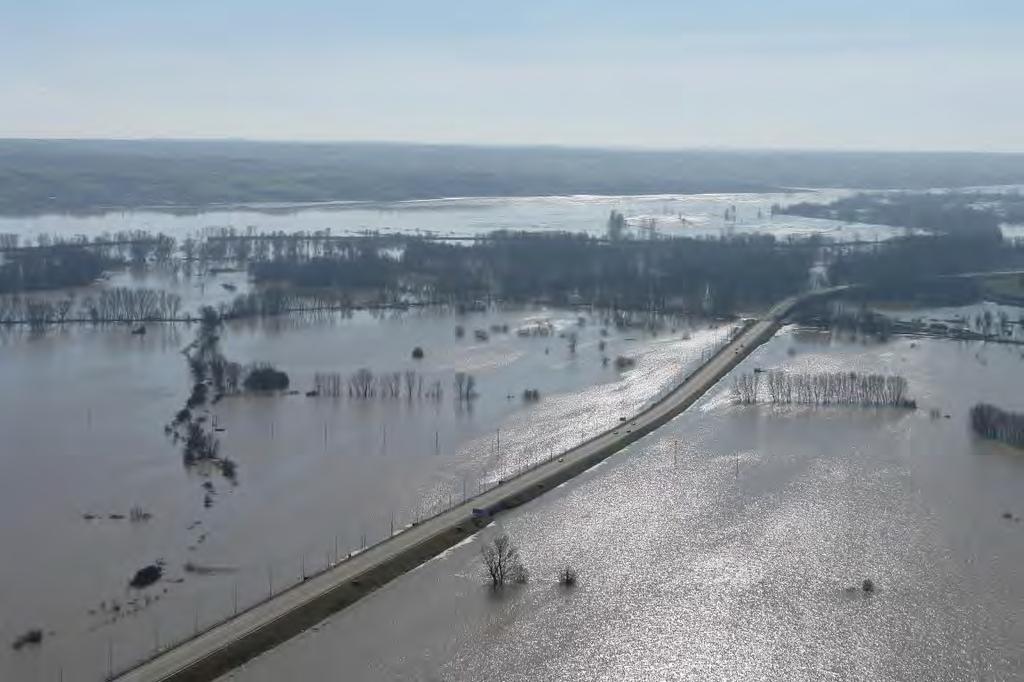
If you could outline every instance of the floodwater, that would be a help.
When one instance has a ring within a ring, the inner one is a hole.
[[[502,516],[492,527],[225,678],[245,682],[269,682],[284,679],[522,680],[775,679],[949,680],[1018,679],[1024,676],[1024,622],[1018,617],[1024,598],[1023,458],[1020,452],[971,436],[966,411],[981,399],[1018,411],[1024,409],[1020,380],[1023,358],[1017,346],[899,338],[882,345],[833,340],[829,335],[787,328],[743,362],[742,368],[902,373],[919,410],[738,406],[730,403],[728,377],[676,420],[557,490]],[[483,582],[479,544],[501,530],[517,541],[533,579],[495,596]],[[567,562],[579,570],[579,584],[570,590],[557,585],[555,575]],[[859,589],[865,577],[875,582],[873,594]]]
[[[146,336],[133,336],[128,325],[71,325],[36,336],[23,329],[0,331],[0,434],[0,508],[7,521],[0,525],[0,545],[8,550],[0,564],[0,680],[96,680],[225,616],[258,600],[428,514],[618,422],[690,371],[729,329],[673,318],[658,332],[611,326],[603,337],[603,319],[588,312],[529,307],[460,314],[441,309],[283,317],[235,323],[223,330],[222,350],[229,359],[242,363],[271,362],[288,372],[297,395],[227,397],[210,410],[220,429],[221,453],[239,463],[238,483],[184,469],[180,449],[162,431],[187,397],[191,384],[181,349],[191,341],[196,329],[185,324],[149,325]],[[369,400],[306,396],[316,372],[338,372],[345,378],[362,366],[378,374],[414,370],[427,387],[438,380],[445,394],[437,401],[420,396]],[[166,563],[165,578],[147,590],[129,591],[127,583],[136,570],[159,559]],[[454,400],[453,375],[460,370],[476,376],[478,397],[467,404]],[[34,626],[46,632],[43,645],[15,651],[7,644]],[[601,359],[634,356],[637,366],[623,373]],[[517,328],[550,324],[550,336],[518,336]],[[540,390],[541,401],[528,404],[520,397],[526,388]],[[134,523],[127,516],[135,505],[153,516]],[[205,484],[213,485],[212,506],[204,507]],[[575,354],[567,346],[570,332],[579,337]],[[426,351],[422,361],[410,358],[415,345]],[[456,339],[455,325],[465,326],[466,338]],[[487,342],[475,339],[477,329],[490,333]]]
[[[671,321],[656,336],[638,329],[615,330],[605,340],[598,315],[542,308],[514,308],[460,316],[438,309],[233,322],[223,333],[223,351],[234,362],[273,362],[289,373],[298,395],[230,397],[214,407],[223,453],[239,463],[239,484],[183,468],[180,450],[162,428],[182,406],[191,386],[181,351],[196,331],[187,325],[149,325],[146,336],[132,336],[127,326],[66,326],[36,336],[23,329],[0,329],[0,388],[0,548],[0,680],[96,680],[253,602],[341,557],[616,422],[677,381],[726,333],[695,322]],[[856,629],[841,615],[821,612],[838,589],[840,609],[863,609],[870,621],[889,576],[927,576],[936,591],[914,593],[927,610],[918,622],[889,616],[893,628],[953,621],[939,612],[960,592],[935,581],[912,550],[936,547],[961,561],[959,539],[943,540],[942,529],[968,524],[979,551],[1019,558],[1003,545],[986,507],[975,522],[976,504],[1013,507],[1000,491],[1019,489],[1013,455],[974,457],[963,427],[963,413],[974,392],[1006,389],[991,400],[1014,409],[1015,351],[923,341],[903,361],[914,390],[951,398],[952,419],[933,423],[916,414],[770,412],[729,407],[719,395],[593,472],[504,519],[522,545],[536,576],[534,584],[495,603],[480,586],[475,541],[410,574],[331,622],[327,648],[313,633],[251,665],[245,675],[280,680],[280,669],[309,669],[312,679],[343,665],[353,678],[474,679],[499,669],[504,675],[619,679],[643,671],[707,670],[710,661],[743,661],[738,677],[781,654],[820,672],[800,656],[822,653],[794,613],[830,622],[829,645],[854,647]],[[772,195],[460,199],[368,206],[172,214],[155,212],[0,219],[0,232],[81,234],[144,228],[182,236],[209,226],[282,230],[426,230],[464,234],[504,228],[603,232],[609,210],[622,210],[634,229],[653,217],[660,231],[676,234],[769,233],[781,236],[822,232],[841,239],[886,238],[902,230],[769,215],[770,204],[834,198],[839,191]],[[362,366],[379,374],[412,370],[445,390],[443,400],[306,398],[316,372],[349,374]],[[122,272],[94,286],[152,286],[182,295],[184,312],[232,298],[248,287],[244,272],[188,277],[172,272]],[[898,345],[850,349],[790,335],[757,352],[762,363],[896,362]],[[580,588],[567,596],[550,584],[556,566],[570,555],[584,573]],[[944,464],[933,472],[925,456],[892,446],[931,432]],[[162,559],[165,578],[147,591],[130,592],[126,584],[136,569]],[[451,397],[454,372],[473,372],[480,397],[465,406]],[[841,591],[867,571],[879,580],[879,593],[866,602]],[[46,632],[42,646],[13,651],[7,644],[34,626]],[[674,451],[678,474],[651,477],[650,461]],[[974,592],[996,589],[1009,601],[1020,597],[1008,581],[977,579]],[[637,367],[622,373],[600,361],[621,354],[637,357]],[[519,337],[517,327],[550,322],[553,336]],[[764,604],[745,580],[767,580],[776,602]],[[809,594],[788,583],[804,566],[807,560]],[[147,522],[122,519],[134,505],[153,515]],[[918,502],[927,489],[948,518]],[[528,388],[540,390],[541,402],[527,405],[519,396]],[[766,626],[793,651],[777,653]],[[580,336],[575,355],[560,333]],[[737,489],[733,472],[737,458],[744,473]],[[756,608],[763,627],[744,624]],[[409,357],[415,345],[426,350],[422,362]],[[782,352],[790,342],[800,350],[794,359]],[[475,329],[491,332],[487,342],[476,341]],[[735,204],[736,224],[722,217]]]
[[[820,234],[840,240],[885,239],[905,233],[899,228],[770,214],[772,205],[805,202],[825,203],[850,193],[846,190],[804,190],[787,193],[609,196],[461,198],[387,203],[353,203],[205,210],[186,215],[154,210],[113,212],[92,216],[57,214],[21,217],[0,217],[0,232],[18,233],[27,241],[42,233],[93,236],[125,230],[144,230],[182,237],[213,227],[231,227],[243,231],[251,226],[260,231],[310,232],[330,229],[335,235],[370,230],[385,232],[428,232],[441,234],[472,235],[498,230],[531,231],[556,230],[604,235],[610,210],[622,211],[631,229],[637,229],[653,219],[659,233],[680,236],[718,236],[724,234],[773,234],[780,237]],[[735,220],[725,218],[726,210],[735,209]]]

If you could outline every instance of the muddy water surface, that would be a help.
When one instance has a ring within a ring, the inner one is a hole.
[[[8,548],[0,567],[0,679],[51,680],[95,680],[141,656],[260,598],[404,526],[617,422],[619,415],[632,413],[696,364],[728,330],[672,319],[657,333],[604,326],[601,315],[540,308],[520,308],[462,315],[439,309],[309,317],[293,316],[228,325],[221,334],[224,355],[241,363],[268,361],[287,371],[298,394],[229,396],[209,410],[220,431],[221,451],[240,465],[237,486],[221,476],[183,467],[180,449],[162,430],[187,397],[191,384],[181,349],[194,338],[194,325],[150,325],[145,336],[133,336],[127,326],[72,325],[39,335],[13,329],[0,334],[0,434],[0,502],[6,522],[0,525],[0,546]],[[378,374],[414,370],[427,386],[440,381],[443,398],[407,397],[365,400],[306,396],[316,372],[337,372],[345,377],[363,366]],[[127,590],[134,570],[156,561],[164,562],[165,578],[147,590]],[[478,397],[468,403],[454,400],[453,375],[460,370],[476,376]],[[15,652],[6,645],[31,626],[45,629],[44,645]],[[637,367],[622,372],[601,359],[622,354],[637,358]],[[541,324],[552,330],[548,336],[519,336],[516,330]],[[527,387],[541,392],[538,403],[524,403],[522,393]],[[134,523],[128,517],[135,505],[153,517]],[[410,357],[415,345],[426,351],[422,361]],[[575,354],[569,350],[568,334],[579,337]],[[474,338],[476,329],[489,333],[486,342]],[[466,328],[465,338],[455,338],[457,324]]]
[[[834,342],[826,335],[787,329],[745,361],[742,369],[779,368],[795,371],[868,371],[904,374],[921,408],[916,411],[737,406],[729,400],[728,379],[671,424],[561,488],[503,516],[492,529],[403,577],[343,613],[232,674],[229,679],[264,682],[298,676],[304,678],[459,680],[790,679],[1019,679],[1024,669],[1024,629],[1018,615],[1024,599],[1024,503],[1024,460],[1019,452],[972,437],[965,422],[968,408],[982,398],[1014,410],[1024,410],[1020,381],[1024,361],[1015,347],[900,338],[883,345]],[[484,586],[479,559],[479,543],[500,530],[515,538],[533,575],[530,585],[494,595]],[[554,582],[558,570],[569,562],[581,573],[578,586],[568,591]],[[860,587],[865,577],[874,580],[875,592],[866,595]]]

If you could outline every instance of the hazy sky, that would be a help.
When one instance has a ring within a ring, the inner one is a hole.
[[[340,0],[0,0],[0,137],[240,137],[260,139],[399,140],[483,143],[531,143],[600,146],[687,147],[691,146],[1024,150],[1024,0],[663,0],[504,0],[363,0],[357,3]]]

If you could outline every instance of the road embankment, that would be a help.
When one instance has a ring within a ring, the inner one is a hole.
[[[790,311],[812,295],[780,301],[763,319],[747,322],[733,340],[712,356],[672,391],[634,417],[551,460],[542,463],[449,510],[416,525],[263,602],[177,646],[167,650],[115,678],[121,682],[205,682],[217,678],[250,659],[291,638],[459,542],[489,523],[493,514],[519,506],[583,472],[667,423],[693,404],[761,344],[772,337]]]

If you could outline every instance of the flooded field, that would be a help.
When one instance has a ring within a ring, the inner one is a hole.
[[[901,228],[844,223],[837,221],[771,214],[771,206],[805,202],[828,202],[850,193],[846,190],[814,190],[772,193],[680,195],[462,198],[386,203],[348,203],[306,206],[281,206],[200,211],[189,214],[155,211],[112,212],[93,216],[78,216],[59,214],[24,217],[0,217],[0,232],[16,233],[29,240],[42,233],[93,236],[127,230],[147,230],[181,238],[209,227],[233,227],[241,231],[251,226],[258,231],[309,232],[328,229],[337,234],[369,230],[384,232],[428,232],[440,234],[473,235],[499,230],[564,231],[604,235],[610,210],[623,212],[629,227],[637,230],[653,223],[659,233],[675,236],[719,236],[723,234],[773,234],[780,237],[820,234],[839,240],[884,239],[904,233]]]
[[[30,627],[45,630],[43,645],[19,651],[0,647],[0,678],[20,680],[88,680],[96,680],[138,658],[266,596],[419,519],[615,423],[678,380],[727,334],[728,328],[668,317],[657,330],[611,326],[595,312],[518,307],[463,314],[433,308],[401,312],[333,314],[311,318],[294,315],[229,325],[221,332],[224,355],[240,363],[271,362],[289,373],[295,395],[231,395],[210,408],[218,428],[222,454],[239,464],[236,485],[217,473],[183,466],[181,450],[162,430],[187,397],[192,383],[181,349],[193,340],[196,324],[150,325],[145,336],[132,335],[127,325],[67,325],[36,336],[21,328],[0,332],[0,385],[13,388],[0,397],[0,500],[12,523],[0,525],[0,544],[18,550],[0,564],[0,640],[9,643]],[[440,385],[442,397],[426,399],[421,392],[364,400],[307,395],[317,373],[334,372],[346,379],[362,367],[381,376],[412,371],[427,386]],[[164,564],[164,578],[146,591],[127,589],[135,570],[155,562]],[[475,376],[477,398],[455,401],[453,379],[458,370]],[[612,361],[619,355],[636,359],[635,367],[618,369]],[[538,390],[540,401],[523,400],[525,389]],[[416,345],[425,351],[422,360],[410,356]]]
[[[745,361],[737,371],[778,368],[796,372],[853,371],[904,375],[919,409],[814,408],[732,404],[728,379],[670,424],[561,488],[501,517],[494,527],[396,581],[330,620],[227,677],[247,682],[330,678],[344,670],[345,679],[487,680],[760,679],[1012,679],[1024,663],[1024,628],[1017,614],[1024,596],[1023,456],[1005,446],[974,438],[967,424],[967,410],[982,399],[1012,410],[1024,409],[1019,380],[1023,359],[1017,346],[900,337],[883,344],[833,340],[828,334],[787,329]],[[494,595],[484,583],[479,557],[480,542],[503,530],[516,540],[532,576],[530,584]],[[556,573],[568,563],[580,572],[576,588],[558,586]],[[865,578],[873,581],[873,592],[861,589]]]
[[[196,338],[198,324],[152,323],[138,336],[129,325],[55,324],[38,334],[19,324],[0,329],[0,490],[1,511],[16,522],[0,525],[0,546],[17,549],[0,566],[0,641],[11,642],[34,627],[44,632],[41,647],[0,647],[0,679],[97,681],[525,468],[617,423],[679,381],[725,338],[731,325],[669,316],[618,326],[598,311],[499,306],[469,313],[443,308],[293,314],[228,322],[220,332],[223,357],[239,364],[272,363],[291,377],[289,394],[227,396],[201,413],[220,439],[220,455],[238,464],[237,481],[213,467],[184,466],[181,446],[165,430],[194,385],[183,350]],[[842,345],[823,336],[789,331],[755,354],[746,366],[901,372],[922,408],[914,412],[779,409],[730,406],[723,389],[662,431],[562,490],[503,519],[522,546],[536,577],[534,584],[494,602],[479,581],[476,540],[419,569],[320,629],[257,661],[240,675],[272,680],[300,656],[311,678],[343,665],[357,677],[481,678],[494,674],[586,679],[630,677],[636,650],[666,675],[705,670],[713,660],[742,677],[769,664],[821,672],[826,659],[840,672],[885,670],[884,630],[865,661],[823,654],[813,635],[844,651],[867,636],[826,608],[832,595],[878,619],[870,608],[911,573],[937,590],[928,607],[940,613],[959,592],[936,580],[918,552],[945,551],[943,562],[959,561],[961,545],[947,546],[939,511],[952,509],[959,474],[983,490],[989,466],[1008,491],[1017,474],[1012,456],[965,459],[970,449],[992,450],[968,438],[963,413],[980,396],[1016,410],[1013,373],[1020,359],[1016,347],[901,339],[882,346]],[[603,234],[609,210],[623,211],[631,228],[692,235],[768,233],[781,237],[821,233],[840,239],[886,239],[903,230],[771,214],[771,204],[834,199],[838,191],[791,194],[477,199],[173,215],[160,212],[0,219],[0,232],[81,234],[141,228],[183,236],[213,225],[283,230],[486,232],[497,229],[568,230]],[[182,314],[226,302],[252,289],[247,273],[154,266],[144,270],[123,270],[73,292],[79,300],[107,287],[152,288],[180,296]],[[360,400],[349,395],[348,379],[364,367],[396,390]],[[558,563],[572,560],[584,575],[579,590],[563,595],[551,583]],[[880,594],[858,602],[836,580],[859,585],[858,570],[879,580]],[[128,589],[134,572],[151,564],[163,568],[162,579],[145,590]],[[339,395],[310,395],[319,374],[337,376]],[[474,375],[475,398],[454,398],[456,373]],[[933,472],[918,447],[939,447],[949,462]],[[763,624],[791,638],[750,647],[744,637],[765,637]],[[983,307],[929,311],[924,316],[978,316]],[[884,621],[901,633],[907,601]],[[828,636],[803,621],[830,617]],[[927,417],[941,401],[950,419]],[[684,627],[704,639],[677,642]],[[752,580],[773,590],[755,594]],[[38,294],[62,299],[67,290]]]

